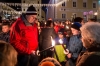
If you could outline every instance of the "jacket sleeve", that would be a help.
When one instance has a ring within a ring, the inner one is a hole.
[[[18,25],[13,25],[11,29],[10,36],[10,42],[13,47],[20,53],[26,54],[30,54],[31,52],[29,49],[22,44],[21,43],[21,42],[20,29]]]
[[[73,53],[72,52],[72,57],[75,59],[77,59],[79,55],[80,51],[81,53],[82,47],[82,43],[80,41],[77,45],[77,47],[76,45],[74,50],[77,52]]]

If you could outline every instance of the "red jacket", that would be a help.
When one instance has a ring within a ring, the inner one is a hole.
[[[38,32],[37,25],[35,24],[31,25],[31,24],[27,22],[28,24],[29,25],[25,25],[25,22],[21,19],[23,18],[20,18],[12,25],[10,35],[10,42],[13,47],[17,50],[19,54],[32,54],[30,53],[34,50],[35,51],[37,49],[38,45]]]

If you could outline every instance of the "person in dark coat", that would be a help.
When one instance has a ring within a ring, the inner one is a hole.
[[[89,22],[87,23],[80,28],[81,32],[83,45],[86,49],[86,51],[81,53],[80,54],[77,60],[76,66],[100,66],[100,23],[91,22],[90,24]]]
[[[41,32],[39,38],[39,50],[41,51],[46,49],[52,46],[51,37],[54,39],[56,36],[56,34],[54,28],[50,26],[54,23],[51,21],[47,21],[46,26],[46,27],[41,29]],[[40,53],[41,59],[41,60],[47,57],[52,57],[52,53],[53,54],[51,50],[49,49],[45,51]]]
[[[17,19],[18,20],[14,22],[11,27],[10,38],[10,42],[13,47],[17,50],[18,54],[18,66],[37,66],[38,64],[38,58],[36,54],[38,46],[38,32],[37,23],[36,25],[35,21],[37,18],[37,14],[36,10],[34,6],[30,6],[30,8],[29,6],[25,14],[22,14],[21,17]]]
[[[9,43],[10,41],[10,23],[8,22],[4,22],[2,25],[2,32],[0,34],[0,40],[2,40]]]

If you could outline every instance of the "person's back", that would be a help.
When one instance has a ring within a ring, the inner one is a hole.
[[[51,27],[52,21],[48,21],[45,28],[42,28],[39,38],[39,50],[41,51],[48,48],[52,46],[51,39],[52,36],[53,40],[56,36],[56,35],[55,31],[53,27]],[[46,57],[52,57],[53,52],[49,49],[45,51],[40,53],[41,57],[40,55],[41,59],[41,60]]]
[[[40,40],[42,40],[42,43],[41,41],[39,42],[43,45],[41,45],[43,49],[41,50],[43,50],[51,46],[52,46],[51,40],[51,36],[54,37],[56,36],[54,32],[54,29],[52,28],[42,28],[41,32],[42,31],[40,34]]]
[[[17,60],[17,53],[15,49],[9,44],[3,41],[0,41],[0,66],[16,66]]]

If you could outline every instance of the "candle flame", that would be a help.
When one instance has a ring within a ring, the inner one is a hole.
[[[67,29],[70,29],[68,28],[70,27],[66,26]]]
[[[51,35],[52,46],[55,46],[55,42],[52,37]]]
[[[59,39],[59,43],[62,44],[63,44],[63,43],[62,39]]]

